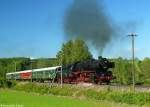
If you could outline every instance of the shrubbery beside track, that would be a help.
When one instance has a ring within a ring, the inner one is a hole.
[[[150,103],[150,92],[134,92],[130,90],[124,91],[120,91],[104,90],[100,90],[98,91],[94,89],[83,88],[72,86],[70,86],[64,85],[63,88],[62,88],[58,86],[53,86],[51,87],[47,85],[41,84],[40,85],[35,83],[28,83],[24,84],[18,84],[11,89],[28,92],[35,93],[52,95],[61,96],[66,96],[78,98],[94,99],[97,100],[104,100],[118,102],[130,104],[143,105],[149,103]]]

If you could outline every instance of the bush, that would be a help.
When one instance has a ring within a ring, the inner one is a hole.
[[[49,89],[49,93],[55,95],[68,96],[73,96],[74,92],[75,94],[75,89],[74,89],[70,87],[64,87],[62,88],[58,87],[54,87]]]
[[[80,97],[84,96],[86,98],[98,100],[106,100],[111,101],[124,103],[131,104],[135,104],[142,105],[148,103],[150,103],[150,92],[140,92],[124,91],[111,91],[105,90],[97,91],[93,89],[81,89],[74,87],[67,86],[63,86],[63,88],[54,86],[52,87],[50,87],[46,85],[41,85],[33,83],[29,83],[25,84],[16,85],[14,88],[14,89],[29,92],[33,92],[41,94],[47,94],[63,96],[73,96]]]
[[[18,85],[14,87],[14,89],[28,92],[34,92],[42,94],[50,94],[54,95],[69,96],[73,96],[73,95],[75,91],[76,90],[70,87],[66,86],[65,86],[62,88],[54,86],[55,87],[50,87],[46,85],[41,85],[33,83],[28,83],[26,84]]]
[[[107,93],[105,91],[101,92],[103,91],[98,92],[94,90],[90,89],[85,91],[84,90],[84,95],[88,98],[90,98],[98,100],[104,100]]]
[[[0,88],[11,88],[15,86],[16,85],[16,81],[9,81],[4,79],[0,79]]]
[[[105,91],[100,91],[98,92],[90,89],[90,90],[85,91],[84,94],[87,98],[90,98],[98,100],[105,100],[118,102],[131,104],[135,104],[142,105],[146,103],[150,103],[150,93],[148,92],[130,92],[124,91],[120,92],[116,91],[118,92],[112,91],[113,92]]]
[[[4,80],[0,78],[0,88],[4,87]]]

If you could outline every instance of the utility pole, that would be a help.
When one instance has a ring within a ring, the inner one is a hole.
[[[135,63],[134,59],[135,61],[135,54],[134,41],[135,38],[134,37],[138,36],[134,33],[131,33],[127,36],[130,36],[132,39],[132,79],[133,89],[134,92],[135,88],[135,71],[134,64],[135,66],[134,62]]]
[[[17,71],[16,66],[16,62],[14,62],[15,68],[15,73]]]
[[[17,71],[16,68],[16,62],[14,62],[14,67],[15,73]],[[16,78],[15,76],[15,80],[16,82]]]
[[[63,73],[62,69],[63,61],[62,63],[63,59],[63,54],[62,52],[61,59],[61,89],[62,87],[63,82],[62,71]]]
[[[33,58],[30,58],[30,68],[33,73],[33,62],[34,62]],[[31,82],[33,82],[33,78],[32,80],[33,75],[31,75]]]
[[[31,70],[33,70],[32,60],[31,63]]]

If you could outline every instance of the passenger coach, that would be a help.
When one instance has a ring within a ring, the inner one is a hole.
[[[61,66],[57,66],[53,67],[43,68],[38,69],[28,70],[16,72],[8,73],[6,73],[6,79],[11,80],[30,80],[34,81],[34,80],[38,81],[42,81],[46,80],[55,79],[57,73],[60,72],[61,72]]]

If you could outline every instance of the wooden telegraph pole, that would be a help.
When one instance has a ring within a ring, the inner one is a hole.
[[[134,40],[137,35],[135,33],[131,33],[127,36],[130,36],[132,40],[132,79],[133,89],[134,92],[135,88],[135,67],[134,69],[135,61],[135,51],[134,44]]]
[[[63,68],[62,70],[63,62],[63,55],[65,54],[61,53],[59,63],[60,67],[61,65],[60,78],[60,83],[61,89],[63,86]]]

